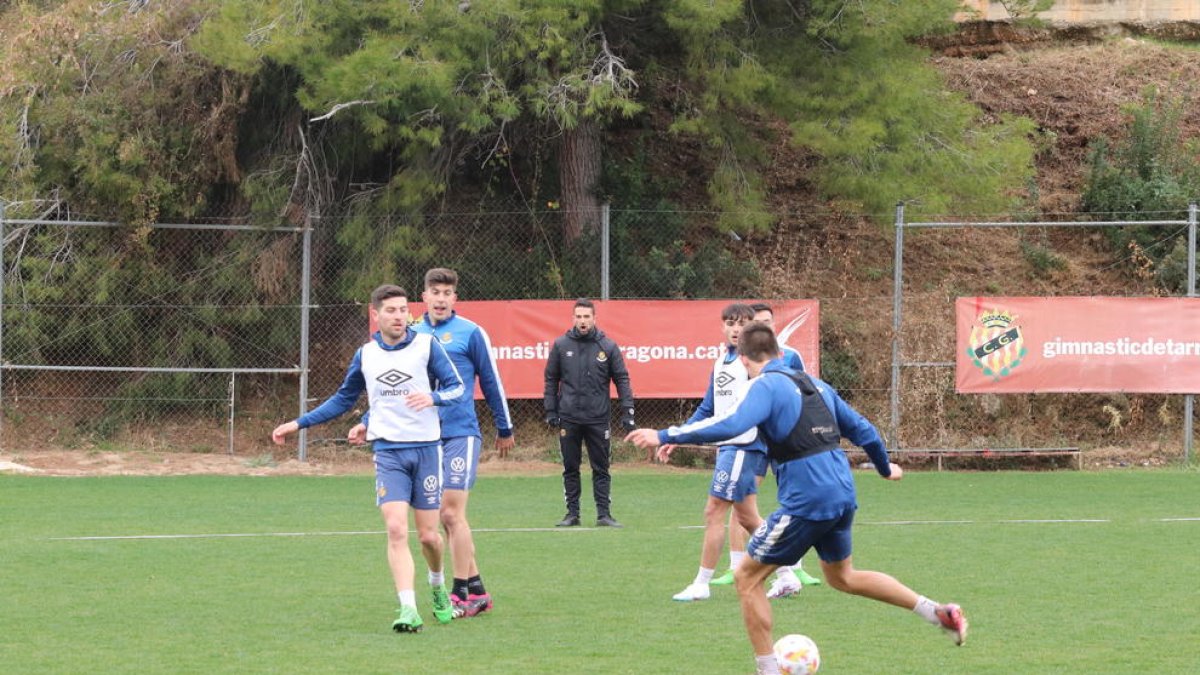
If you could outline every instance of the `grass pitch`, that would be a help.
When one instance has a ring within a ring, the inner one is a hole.
[[[471,513],[481,569],[496,603],[495,612],[443,626],[433,623],[422,572],[416,586],[426,629],[419,635],[397,635],[389,629],[395,601],[384,557],[384,539],[369,477],[138,477],[64,478],[0,476],[0,554],[4,583],[0,622],[0,650],[7,673],[398,673],[749,673],[754,668],[733,589],[715,586],[711,601],[678,604],[670,600],[695,574],[701,537],[701,512],[710,473],[619,469],[614,476],[614,512],[626,529],[553,529],[562,512],[559,477],[484,476],[472,494]],[[926,596],[963,605],[973,625],[967,646],[959,648],[911,613],[819,586],[775,604],[775,636],[798,631],[813,637],[823,651],[822,673],[1192,673],[1200,659],[1196,566],[1200,548],[1200,473],[1184,470],[1146,472],[976,473],[910,473],[898,484],[858,471],[860,505],[854,546],[856,566],[889,572]],[[775,502],[770,479],[759,499],[764,511]],[[813,553],[805,568],[819,574]],[[584,491],[585,525],[591,495]]]

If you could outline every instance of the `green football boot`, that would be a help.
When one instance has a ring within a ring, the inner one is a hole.
[[[402,605],[397,611],[397,617],[392,625],[394,631],[401,633],[416,633],[421,631],[423,625],[423,621],[415,607]]]
[[[454,609],[444,584],[432,588],[432,595],[433,613],[437,621],[442,624],[446,624],[452,621],[454,614]]]
[[[732,585],[734,582],[734,570],[731,568],[721,575],[710,580],[709,585]]]
[[[821,585],[822,583],[821,579],[814,577],[799,567],[797,567],[793,570],[803,586],[810,586]]]

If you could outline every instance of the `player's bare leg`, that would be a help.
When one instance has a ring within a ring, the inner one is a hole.
[[[893,577],[881,572],[854,569],[850,557],[834,563],[822,561],[822,569],[829,585],[840,591],[873,599],[913,611],[932,624],[941,627],[959,646],[965,642],[968,628],[968,622],[960,607],[954,604],[940,604],[918,594]]]
[[[764,583],[774,572],[777,566],[759,562],[747,556],[735,571],[735,583],[748,636],[756,656],[763,656],[773,654],[773,642],[771,633],[773,625],[772,610],[764,589]]]
[[[466,516],[468,497],[467,490],[443,490],[440,514],[441,524],[445,529],[452,559],[453,573],[455,578],[466,579],[478,573],[475,563],[475,551],[472,532]]]
[[[705,529],[700,562],[700,568],[694,580],[682,591],[673,596],[673,600],[685,602],[708,599],[710,595],[709,583],[725,542],[726,517],[734,503],[709,495],[704,511]]]

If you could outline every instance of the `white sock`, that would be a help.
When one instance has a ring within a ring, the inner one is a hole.
[[[746,551],[736,551],[730,550],[730,569],[737,569],[741,562],[746,556]]]
[[[788,566],[780,566],[776,571],[777,578],[786,583],[794,585],[800,585],[800,581],[794,572],[792,567]]]
[[[714,569],[710,568],[706,568],[701,566],[693,582],[695,584],[699,584],[708,585],[714,574]]]
[[[762,675],[779,675],[781,672],[774,653],[765,655],[756,655],[755,659],[756,665],[756,673]]]
[[[940,625],[940,621],[936,615],[937,603],[923,596],[919,596],[916,605],[912,610],[927,621],[936,625]]]
[[[398,592],[399,603],[403,606],[416,607],[415,592],[412,590],[404,590]]]
[[[430,570],[428,573],[428,580],[431,587],[436,587],[444,585],[444,573],[440,571],[436,572]]]

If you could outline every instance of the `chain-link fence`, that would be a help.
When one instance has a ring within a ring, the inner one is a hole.
[[[958,397],[944,368],[921,368],[920,362],[944,362],[954,342],[939,332],[954,324],[942,318],[956,294],[1011,292],[1012,287],[978,278],[978,265],[962,265],[962,240],[939,242],[935,233],[907,243],[908,280],[892,288],[897,243],[886,229],[870,225],[854,229],[830,214],[792,215],[771,234],[752,237],[719,226],[716,213],[607,209],[574,241],[563,240],[563,213],[557,210],[397,215],[349,213],[271,228],[252,222],[131,226],[84,220],[5,219],[0,209],[0,448],[10,452],[47,448],[117,448],[294,456],[295,445],[281,450],[269,444],[270,429],[334,393],[367,329],[366,298],[379,283],[395,282],[418,294],[425,270],[438,265],[458,270],[462,300],[605,298],[619,299],[814,298],[821,302],[821,374],[885,432],[895,420],[906,446],[977,445],[984,434],[1007,433],[978,423],[998,418],[994,407],[1046,407],[1064,412],[1040,439],[1024,428],[1023,442],[1055,445],[1061,436],[1081,437],[1066,411],[1081,407],[1061,397],[1014,396],[999,405],[990,397]],[[556,459],[556,442],[541,422],[540,400],[510,400],[523,457]],[[696,399],[637,400],[639,423],[662,426],[688,417]],[[354,415],[309,431],[306,441],[313,456],[351,451],[343,439]],[[1177,442],[1179,412],[1171,402],[1162,416]],[[938,254],[946,257],[933,279],[918,263]],[[894,301],[903,296],[904,322],[893,333]],[[899,415],[895,415],[897,363],[904,367]],[[1025,250],[996,253],[977,241],[981,256],[1021,257]],[[1052,274],[1043,288],[1025,287],[1026,294],[1055,294]],[[1124,403],[1133,408],[1164,405],[1151,396]],[[618,460],[643,456],[630,447],[617,446]],[[891,353],[891,337],[903,333],[904,353]],[[1127,291],[1146,294],[1150,285],[1133,280]],[[478,406],[485,430],[492,424],[486,406]]]
[[[0,447],[6,450],[115,447],[253,455],[270,452],[269,431],[280,421],[296,417],[303,396],[309,408],[337,389],[351,355],[367,335],[366,299],[377,284],[394,281],[418,294],[426,269],[443,265],[458,270],[462,299],[734,297],[755,289],[754,265],[719,242],[685,246],[686,232],[712,215],[604,210],[597,225],[569,243],[562,239],[563,212],[556,210],[410,216],[351,215],[310,219],[310,227],[264,227],[245,222],[127,225],[95,220],[4,219],[0,210],[2,304],[0,318]],[[547,457],[553,457],[554,440],[541,424],[541,401],[510,402],[523,444],[545,445]],[[644,421],[672,421],[689,414],[696,401],[641,401],[638,409]],[[306,441],[314,450],[343,447],[346,422],[309,429]],[[481,404],[480,417],[487,429],[491,417]]]

